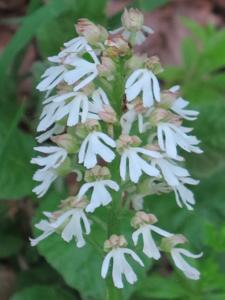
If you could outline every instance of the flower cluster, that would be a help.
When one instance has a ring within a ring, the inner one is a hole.
[[[136,9],[125,10],[122,19],[122,27],[117,30],[110,32],[86,19],[80,19],[75,26],[78,36],[67,42],[57,55],[49,58],[53,65],[46,70],[42,76],[42,81],[38,84],[37,89],[46,93],[37,131],[42,133],[36,138],[38,142],[47,144],[34,148],[44,155],[33,158],[31,162],[40,166],[32,178],[40,183],[33,191],[41,198],[57,178],[75,172],[77,176],[78,193],[61,202],[56,212],[44,212],[46,219],[39,222],[36,227],[43,232],[39,237],[31,240],[31,244],[35,245],[52,234],[58,233],[66,243],[74,239],[77,247],[83,247],[87,242],[85,236],[91,234],[91,225],[95,226],[92,214],[100,207],[106,207],[113,218],[113,223],[109,220],[104,249],[107,253],[102,264],[101,275],[105,278],[112,262],[112,278],[116,288],[123,288],[123,274],[130,285],[137,281],[137,276],[125,257],[129,255],[141,266],[145,265],[136,253],[139,242],[143,247],[143,252],[148,258],[159,260],[162,252],[169,253],[177,267],[190,279],[199,279],[200,273],[184,260],[184,256],[198,259],[202,254],[195,255],[185,249],[176,246],[187,241],[183,235],[173,234],[156,226],[157,219],[155,215],[144,211],[144,201],[146,196],[174,192],[177,205],[192,210],[195,203],[194,195],[187,185],[196,185],[199,181],[192,178],[188,170],[184,168],[184,158],[179,154],[181,149],[186,152],[201,153],[198,139],[190,133],[192,129],[183,125],[184,120],[192,121],[197,118],[198,112],[188,109],[188,102],[182,98],[178,86],[162,91],[157,75],[163,70],[157,56],[138,55],[134,53],[135,47],[143,42],[148,34],[154,33],[152,29],[144,25],[143,15]],[[128,244],[123,234],[121,211],[128,209],[133,212],[130,229],[134,228],[130,241],[132,249],[127,248]],[[156,234],[161,238],[161,243],[154,239]]]

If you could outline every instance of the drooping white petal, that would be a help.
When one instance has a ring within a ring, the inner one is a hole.
[[[188,264],[184,259],[182,255],[187,256],[193,258],[198,258],[202,256],[202,253],[195,255],[184,249],[180,248],[173,248],[171,251],[171,255],[173,259],[175,264],[180,270],[184,272],[185,276],[193,280],[198,280],[200,277],[200,272],[195,268]]]

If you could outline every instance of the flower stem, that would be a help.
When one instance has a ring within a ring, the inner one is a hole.
[[[122,300],[123,298],[122,294],[122,290],[120,289],[115,288],[111,279],[107,280],[107,290],[106,299],[104,300]]]

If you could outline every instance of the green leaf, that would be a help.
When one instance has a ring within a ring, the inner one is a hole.
[[[181,299],[179,298],[185,299],[185,295],[187,297],[188,292],[183,289],[183,288],[174,276],[170,276],[166,277],[155,275],[151,275],[143,281],[132,299],[134,300],[138,298],[139,297],[141,297],[145,299]]]
[[[1,138],[0,153],[0,199],[14,199],[22,197],[31,194],[31,191],[34,184],[32,180],[33,171],[34,169],[30,163],[30,160],[32,156],[34,143],[34,139],[17,128],[17,125],[21,117],[21,109],[16,112],[17,113],[4,109],[3,106],[0,115],[1,120],[0,125],[0,134]]]
[[[16,293],[9,299],[12,300],[41,300],[39,299],[48,300],[75,300],[74,296],[56,286],[38,286],[38,285],[23,290]]]

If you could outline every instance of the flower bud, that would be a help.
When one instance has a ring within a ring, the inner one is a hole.
[[[154,56],[151,57],[146,59],[145,63],[145,67],[152,71],[154,74],[158,74],[163,71],[159,58],[160,57]]]
[[[132,219],[131,222],[131,226],[135,228],[139,228],[139,227],[144,225],[147,224],[153,224],[157,222],[158,220],[155,215],[151,214],[148,214],[143,211],[138,211]]]
[[[105,45],[109,47],[109,48],[106,49],[105,54],[112,58],[121,55],[121,56],[129,54],[130,50],[129,44],[121,37],[111,37],[106,40]]]
[[[139,137],[138,136],[134,136],[124,135],[125,134],[121,135],[117,141],[117,148],[118,152],[124,151],[125,149],[134,146],[132,147],[139,146],[141,143],[141,141]]]
[[[80,199],[78,201],[77,197],[71,196],[66,199],[61,201],[60,206],[59,204],[60,209],[65,210],[73,208],[78,208],[83,209],[87,206],[88,202],[88,200],[86,196],[84,196]]]
[[[112,124],[116,122],[117,121],[116,114],[116,113],[113,108],[109,105],[103,105],[103,110],[99,112],[99,115],[101,119],[107,123],[111,123]]]
[[[180,117],[165,109],[161,108],[157,108],[151,113],[150,118],[150,123],[152,126],[156,126],[159,122],[167,122],[175,124],[179,126],[182,122],[181,117]]]
[[[140,68],[143,68],[145,62],[147,58],[147,56],[145,55],[140,56],[138,55],[134,55],[126,62],[125,66],[126,68],[132,71],[136,70]]]
[[[189,242],[188,241],[185,236],[181,234],[177,234],[170,237],[163,238],[161,241],[160,249],[163,251],[168,252],[170,252],[172,248],[173,248],[178,244],[183,244],[187,242]]]
[[[161,97],[160,98],[161,100],[159,104],[160,107],[165,109],[169,109],[175,101],[179,95],[179,93],[170,91],[168,90],[166,90],[161,93]]]
[[[107,38],[108,34],[105,28],[99,25],[95,25],[94,23],[89,20],[85,18],[81,18],[83,19],[79,19],[77,24],[75,26],[77,32],[80,36],[84,36],[89,43],[91,44],[95,44],[99,42],[102,42]]]
[[[127,246],[127,242],[124,236],[123,235],[117,236],[119,235],[111,235],[111,237],[107,240],[104,242],[104,251],[108,252],[109,251],[113,249],[114,248],[125,247]]]
[[[116,70],[116,66],[114,62],[110,57],[104,56],[101,59],[102,63],[97,66],[99,73],[100,76],[105,77],[109,80],[112,80],[114,78],[114,74]]]
[[[144,23],[144,19],[143,15],[138,9],[130,8],[129,10],[125,9],[123,14],[121,18],[122,24],[125,28],[129,31],[137,32],[140,31]]]
[[[102,167],[98,165],[93,168],[85,172],[85,178],[84,178],[86,182],[92,182],[97,180],[101,180],[109,179],[111,178],[111,174],[108,168],[106,167]]]
[[[76,153],[79,149],[79,145],[80,146],[76,138],[70,134],[61,134],[63,135],[59,135],[51,137],[51,140],[59,146],[63,148],[70,154]]]

